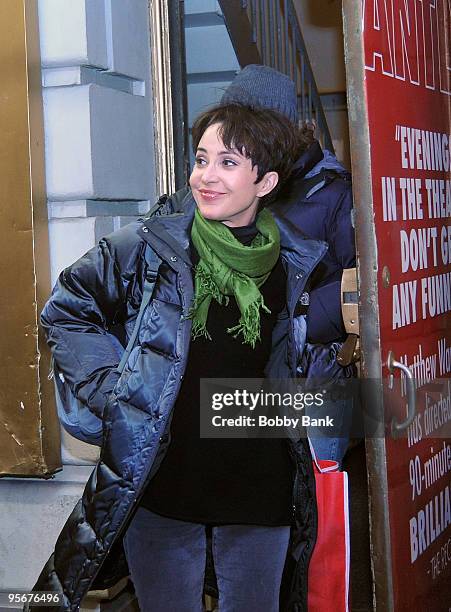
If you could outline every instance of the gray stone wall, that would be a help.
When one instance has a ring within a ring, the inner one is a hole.
[[[38,0],[44,107],[45,149],[52,283],[60,271],[96,244],[99,238],[146,212],[155,200],[155,171],[148,4],[147,0]],[[97,449],[83,444],[64,434],[62,451],[64,468],[52,480],[6,478],[0,481],[0,513],[3,519],[0,534],[0,591],[30,589],[51,552],[60,529],[79,497],[97,456]]]

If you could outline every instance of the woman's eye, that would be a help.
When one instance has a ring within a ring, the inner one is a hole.
[[[195,164],[198,166],[202,166],[206,164],[206,160],[204,158],[200,157],[196,157],[195,160]]]
[[[223,162],[224,165],[228,167],[232,166],[236,166],[237,164],[234,160],[230,159],[224,159]]]

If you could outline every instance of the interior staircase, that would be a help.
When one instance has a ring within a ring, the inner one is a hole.
[[[184,0],[184,24],[186,59],[186,76],[189,128],[198,113],[219,101],[223,93],[241,67],[251,63],[265,64],[287,74],[296,83],[300,119],[315,123],[317,136],[323,146],[333,151],[333,145],[305,45],[292,0]]]

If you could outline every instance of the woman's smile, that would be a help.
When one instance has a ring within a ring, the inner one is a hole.
[[[202,198],[206,201],[212,201],[217,199],[227,194],[223,192],[222,192],[205,189],[199,188],[198,192]]]

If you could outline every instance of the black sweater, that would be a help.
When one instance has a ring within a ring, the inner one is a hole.
[[[271,348],[271,338],[277,315],[283,308],[285,300],[285,274],[280,259],[265,283],[260,289],[271,314],[261,312],[261,341],[253,348],[225,331],[237,324],[241,312],[232,298],[227,306],[221,306],[213,299],[208,312],[207,328],[213,340],[198,338],[191,343],[187,369],[181,389],[175,405],[171,431],[171,444],[161,466],[145,492],[141,504],[152,511],[176,519],[207,524],[289,525],[291,521],[292,495],[292,468],[285,439],[201,439],[199,435],[199,378],[262,378]],[[233,229],[233,234],[242,244],[249,245],[257,231],[254,225]],[[199,261],[196,252],[193,261]]]

